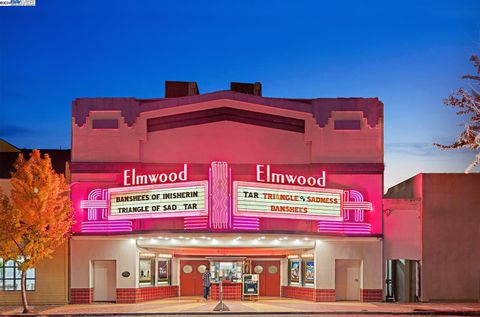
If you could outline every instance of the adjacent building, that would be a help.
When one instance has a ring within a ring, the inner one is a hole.
[[[52,259],[47,259],[40,261],[37,267],[27,272],[27,299],[30,304],[64,304],[68,303],[68,244],[66,243],[53,253]],[[21,304],[20,283],[20,273],[13,261],[5,262],[0,258],[0,305],[6,305]],[[25,158],[29,158],[30,149],[20,149],[0,138],[0,190],[4,193],[9,193],[11,189],[10,181],[11,173],[14,169],[14,163],[21,152]],[[62,150],[42,149],[40,153],[49,155],[52,161],[52,166],[57,173],[65,173],[70,159],[70,150]]]
[[[388,282],[386,293],[387,300],[408,301],[480,301],[480,174],[428,173],[421,173],[389,189],[384,200],[386,278]]]

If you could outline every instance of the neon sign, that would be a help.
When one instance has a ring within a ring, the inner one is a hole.
[[[248,178],[256,178],[257,182],[248,182],[232,179],[232,172],[226,162],[212,162],[208,175],[208,180],[184,182],[188,179],[188,164],[181,164],[175,169],[155,171],[143,174],[139,170],[131,169],[125,170],[116,177],[120,183],[129,187],[105,188],[91,188],[87,183],[84,192],[80,186],[78,192],[83,198],[77,206],[81,209],[76,217],[81,217],[80,225],[77,230],[83,232],[120,232],[133,230],[136,219],[167,219],[173,217],[183,218],[183,229],[190,230],[262,230],[264,226],[264,219],[273,218],[316,220],[315,232],[347,234],[369,234],[372,230],[369,218],[365,217],[365,212],[373,210],[373,202],[365,201],[362,193],[352,189],[325,189],[325,171],[305,176],[286,173],[277,173],[275,165],[252,165],[256,173]],[[304,187],[296,185],[305,183]],[[133,184],[142,186],[129,186]]]
[[[141,186],[126,188],[112,188],[108,189],[109,210],[108,215],[109,219],[159,218],[170,217],[203,216],[208,214],[208,181]]]
[[[188,177],[187,174],[187,164],[183,164],[183,170],[177,172],[165,173],[137,174],[136,169],[130,169],[124,170],[123,175],[123,185],[126,186],[140,185],[157,184],[180,181],[186,181]]]
[[[312,176],[308,177],[300,175],[296,175],[273,172],[272,173],[270,165],[266,165],[256,164],[256,181],[261,182],[296,185],[305,186],[305,185],[313,187],[315,186],[322,187],[326,187],[326,172],[322,171],[321,177],[316,177]]]
[[[240,182],[234,182],[234,214],[242,216],[246,215],[259,217],[278,218],[296,218],[316,220],[323,219],[341,219],[343,190],[331,189],[316,189],[303,187]]]

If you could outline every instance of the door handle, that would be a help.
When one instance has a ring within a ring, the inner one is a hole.
[[[355,283],[356,282],[360,281],[358,279],[354,279]]]

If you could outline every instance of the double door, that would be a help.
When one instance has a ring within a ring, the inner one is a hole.
[[[259,274],[259,295],[261,296],[280,297],[280,261],[266,260],[252,260],[252,273]]]
[[[180,296],[203,296],[203,284],[202,275],[205,269],[205,268],[209,267],[209,261],[205,260],[180,260]]]

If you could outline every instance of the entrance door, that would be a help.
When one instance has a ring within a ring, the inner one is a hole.
[[[199,272],[199,267],[202,266],[209,267],[209,261],[203,260],[180,260],[180,296],[203,296],[203,288],[202,273]]]
[[[113,302],[116,301],[116,260],[100,260],[98,261],[93,261],[93,301],[109,301]]]
[[[252,273],[256,273],[259,274],[259,289],[260,296],[265,296],[280,297],[280,261],[268,261],[252,260]]]
[[[361,260],[335,260],[335,280],[336,300],[341,300],[358,301],[360,298],[360,270]]]

